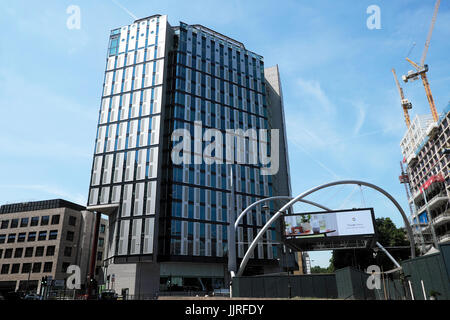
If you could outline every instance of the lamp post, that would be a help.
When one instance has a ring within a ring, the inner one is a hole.
[[[236,258],[236,244],[234,222],[235,224],[235,195],[234,174],[232,164],[228,164],[228,176],[230,180],[231,192],[231,198],[230,196],[231,204],[230,213],[228,219],[229,226],[228,227],[228,268],[229,274],[233,274],[237,271]],[[230,288],[231,286],[231,280],[230,282]]]

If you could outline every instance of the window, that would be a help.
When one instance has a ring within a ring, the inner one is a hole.
[[[24,263],[22,266],[22,273],[29,273],[31,270],[31,265],[33,264],[29,263]]]
[[[36,239],[36,232],[29,232],[28,237],[28,241],[35,241]]]
[[[76,224],[76,217],[72,216],[69,216],[69,220],[68,224],[72,226],[75,226]]]
[[[25,242],[26,238],[26,233],[19,233],[18,238],[18,242]]]
[[[8,274],[9,272],[10,265],[8,264],[3,264],[1,270],[1,274]]]
[[[39,273],[41,272],[41,268],[42,264],[43,263],[37,262],[33,264],[33,267],[32,272],[35,273]]]
[[[22,218],[21,220],[20,227],[28,227],[29,218]]]
[[[49,240],[53,240],[57,239],[58,231],[56,230],[51,230],[49,234]]]
[[[42,241],[46,240],[47,236],[47,231],[41,231],[39,232],[38,241]]]
[[[14,243],[16,238],[16,234],[9,234],[8,237],[8,241],[6,242],[10,243]]]
[[[103,252],[97,252],[97,260],[100,261],[102,260]]]
[[[2,220],[1,223],[1,229],[7,229],[9,225],[9,220]]]
[[[22,258],[23,252],[23,248],[17,248],[15,249],[14,258]]]
[[[2,257],[3,253],[3,249],[0,249],[0,260]]]
[[[71,264],[67,262],[63,262],[62,265],[62,272],[65,273],[66,273],[67,269],[70,265]]]
[[[33,255],[34,248],[32,247],[27,247],[25,250],[25,257],[32,257]]]
[[[60,215],[53,215],[51,220],[51,224],[54,225],[59,224],[60,219]]]
[[[17,228],[19,224],[19,219],[12,219],[11,222],[10,228]]]
[[[32,217],[31,220],[30,226],[37,226],[39,222],[39,217]]]
[[[52,272],[52,267],[53,263],[51,262],[46,262],[45,261],[44,266],[43,272]]]
[[[98,242],[98,246],[101,247],[105,246],[104,245],[104,238],[99,238]]]
[[[100,233],[105,233],[106,225],[105,224],[101,224],[100,229]]]
[[[12,257],[13,249],[11,248],[9,248],[5,250],[5,253],[4,258],[7,259]]]
[[[40,247],[36,247],[35,257],[36,255],[36,257],[40,257],[43,256],[44,252],[44,247],[42,246],[38,246]]]
[[[49,223],[49,216],[42,216],[41,219],[41,224],[40,224],[41,226],[46,225],[50,224]]]
[[[65,247],[64,254],[64,256],[69,257],[71,256],[72,252],[72,247]]]
[[[18,262],[17,264],[13,264],[11,270],[11,274],[15,274],[19,273],[20,265]]]
[[[47,247],[46,256],[54,256],[55,250],[55,246],[49,246]]]
[[[74,237],[74,232],[70,231],[67,232],[66,240],[69,241],[73,241]]]
[[[0,235],[0,244],[3,243],[5,243],[6,237],[6,235]]]

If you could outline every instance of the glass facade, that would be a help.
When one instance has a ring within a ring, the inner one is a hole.
[[[200,121],[202,137],[207,129],[217,129],[225,136],[227,130],[270,129],[263,58],[245,48],[243,44],[203,27],[181,23],[178,27],[170,27],[165,16],[151,16],[111,32],[93,162],[88,206],[92,208],[116,204],[116,212],[110,215],[110,235],[108,241],[108,257],[157,255],[157,261],[183,261],[226,262],[230,214],[239,213],[256,200],[274,195],[272,176],[261,174],[261,164],[233,164],[236,203],[232,204],[231,185],[227,165],[222,163],[174,164],[171,159],[171,152],[175,143],[170,138],[175,129],[186,129],[193,137]],[[269,218],[258,206],[242,222],[237,232],[237,255],[242,258],[249,244]],[[275,229],[271,228],[258,245],[252,258],[274,261],[277,257]],[[253,156],[254,151],[249,146],[252,141],[248,139],[241,147],[232,148],[237,156]],[[192,159],[199,155],[194,151],[189,155]],[[224,156],[227,151],[225,145],[221,145]],[[207,146],[202,142],[201,151]]]
[[[202,137],[207,129],[218,129],[225,136],[227,129],[268,129],[267,108],[265,96],[264,65],[263,58],[246,50],[242,44],[232,43],[225,38],[198,27],[181,23],[176,33],[177,43],[173,53],[171,103],[168,107],[169,111],[166,134],[166,141],[170,141],[170,134],[176,129],[186,129],[193,137],[197,120],[202,123]],[[226,164],[205,164],[165,165],[167,210],[164,229],[171,231],[163,236],[165,242],[160,254],[172,256],[226,257],[227,253],[227,231],[229,216],[233,212],[230,179]],[[260,167],[256,164],[233,164],[234,182],[236,187],[235,212],[239,213],[256,200],[273,195],[271,176],[260,175]],[[249,244],[266,221],[266,217],[258,208],[253,211],[238,229],[238,257],[242,257]],[[258,248],[255,258],[264,259],[273,259],[275,248],[270,244],[274,230],[270,230]],[[248,140],[242,151],[248,152]],[[226,155],[226,146],[222,145],[222,154]],[[205,149],[207,143],[203,142],[201,150]],[[169,151],[175,143],[169,142]],[[169,163],[168,155],[164,163]],[[237,153],[241,150],[232,150]]]

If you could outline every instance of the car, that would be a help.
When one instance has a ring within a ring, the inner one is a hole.
[[[227,288],[217,288],[219,289],[214,289],[213,294],[215,296],[229,296],[230,294],[230,290]]]
[[[35,293],[30,293],[26,295],[25,294],[24,300],[42,300],[42,297],[39,295]]]
[[[99,296],[99,300],[116,300],[118,299],[118,295],[116,294],[114,290],[106,290],[102,292],[101,292]]]

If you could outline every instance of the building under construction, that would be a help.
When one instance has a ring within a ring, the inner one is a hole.
[[[432,246],[438,249],[438,243],[450,242],[450,210],[449,206],[450,186],[449,168],[450,148],[450,103],[439,117],[427,77],[429,67],[425,62],[440,4],[440,0],[436,0],[434,12],[421,60],[418,64],[407,58],[406,59],[415,69],[402,76],[404,83],[421,79],[423,84],[430,108],[431,114],[427,115],[417,115],[411,123],[408,111],[413,105],[407,100],[399,83],[394,69],[392,69],[401,100],[401,104],[404,113],[407,130],[400,144],[403,156],[403,163],[407,163],[407,172],[403,172],[403,164],[401,164],[402,170],[400,182],[405,184],[411,213],[411,224],[415,233],[416,241],[420,246],[422,253],[428,252]]]
[[[417,116],[403,138],[401,144],[404,161],[407,165],[407,181],[401,180],[409,183],[410,196],[409,200],[412,211],[411,220],[417,243],[421,244],[421,251],[428,251],[430,244],[442,243],[450,241],[450,209],[449,205],[450,187],[449,161],[450,157],[450,103],[436,122],[432,121],[431,115]]]

